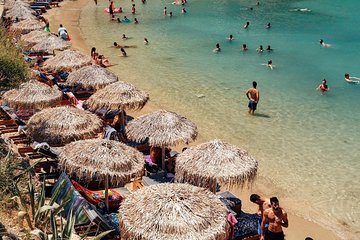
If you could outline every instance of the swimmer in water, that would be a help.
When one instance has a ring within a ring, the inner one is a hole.
[[[247,29],[249,26],[250,22],[246,22],[245,26],[244,24],[244,29]]]
[[[235,39],[231,33],[228,38],[226,39],[230,41],[235,40]]]
[[[217,43],[215,49],[212,51],[216,52],[220,52],[221,50],[220,45],[221,44]]]
[[[183,7],[181,13],[184,14],[186,13],[186,11],[185,7]]]
[[[167,7],[164,7],[163,13],[165,17],[167,14]]]
[[[316,88],[316,90],[320,90],[322,94],[325,92],[329,91],[330,90],[327,84],[327,83],[326,79],[323,79],[321,84]]]
[[[293,9],[289,9],[289,11],[293,11],[306,12],[311,12],[311,10],[307,8],[297,8]]]
[[[124,34],[123,33],[122,38],[123,40],[127,40],[129,38]]]
[[[147,38],[144,38],[144,44],[146,45],[150,44],[149,43]]]
[[[360,82],[360,78],[356,77],[350,77],[350,74],[349,73],[345,73],[345,81],[352,84],[359,84]]]
[[[272,60],[270,59],[267,64],[267,68],[268,66],[272,71],[273,69]]]
[[[271,23],[269,21],[268,24],[264,27],[268,29],[271,28]]]
[[[269,44],[266,49],[266,51],[271,52],[269,51],[273,51],[273,50]]]
[[[261,53],[265,50],[263,50],[263,46],[261,44],[256,50],[257,52]]]
[[[138,18],[134,18],[134,24],[138,24],[139,23],[137,19]]]
[[[241,51],[242,50],[243,51],[247,51],[248,49],[246,44],[243,44],[242,47]]]
[[[327,44],[322,40],[324,39],[320,39],[319,42],[321,46],[326,47],[331,47],[331,44]]]
[[[123,57],[127,57],[127,54],[125,50],[123,49],[125,48],[120,48],[120,50],[122,54]]]

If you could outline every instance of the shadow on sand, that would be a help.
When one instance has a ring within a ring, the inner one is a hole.
[[[265,114],[261,113],[255,113],[254,116],[257,117],[270,118],[270,115]]]

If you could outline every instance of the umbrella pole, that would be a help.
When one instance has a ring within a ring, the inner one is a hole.
[[[212,185],[213,191],[213,193],[216,194],[217,183],[216,178],[215,178],[213,182],[213,187]]]
[[[107,213],[109,212],[109,205],[108,192],[109,186],[108,175],[106,175],[105,180],[105,202]]]
[[[165,170],[165,146],[162,146],[162,169]]]

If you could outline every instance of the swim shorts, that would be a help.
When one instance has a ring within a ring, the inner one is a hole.
[[[268,230],[265,234],[265,240],[282,240],[286,239],[284,238],[284,234],[281,230],[281,232],[272,232]]]
[[[256,110],[257,104],[258,103],[252,100],[250,100],[248,104],[248,108],[252,110]]]

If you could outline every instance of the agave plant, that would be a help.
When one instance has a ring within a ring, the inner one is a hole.
[[[41,240],[52,240],[85,239],[87,236],[87,232],[81,237],[75,233],[74,224],[75,226],[75,216],[73,213],[72,208],[65,224],[65,226],[62,222],[62,217],[60,223],[60,229],[56,223],[56,216],[60,214],[65,206],[71,199],[64,200],[60,205],[55,202],[59,194],[61,189],[65,186],[66,182],[63,180],[61,181],[59,186],[53,194],[48,204],[45,205],[45,185],[43,181],[42,186],[38,199],[37,206],[37,210],[35,207],[34,201],[31,200],[35,198],[34,194],[33,185],[30,179],[28,188],[29,190],[31,207],[33,214],[33,220],[34,224],[37,228],[30,233],[36,236]],[[101,239],[108,234],[114,230],[109,230],[98,235],[91,239],[97,240]],[[53,234],[47,234],[48,224],[50,223],[51,233]]]

